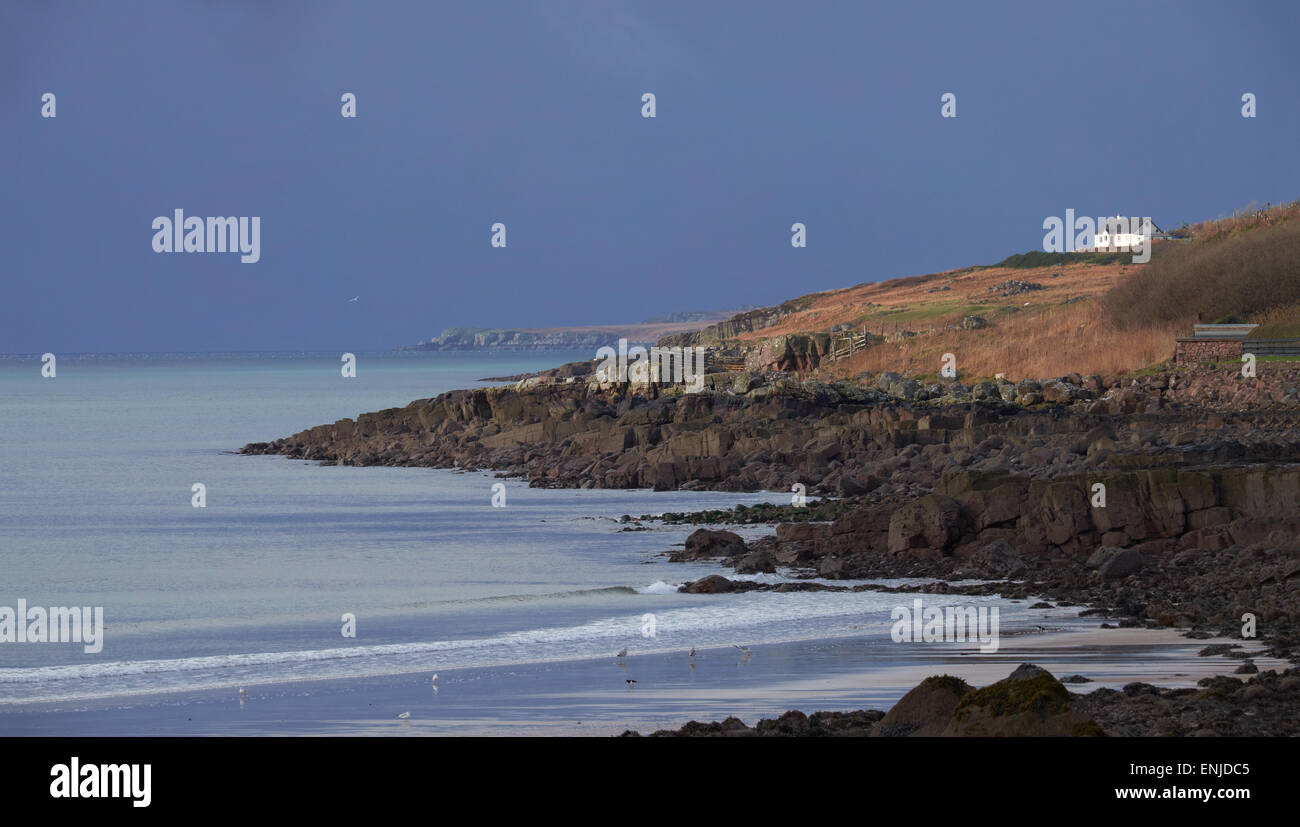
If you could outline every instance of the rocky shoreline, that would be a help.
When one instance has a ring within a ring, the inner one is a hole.
[[[406,465],[495,471],[544,487],[805,491],[827,499],[761,508],[736,522],[772,521],[776,533],[749,543],[730,532],[699,529],[672,559],[717,559],[741,573],[787,570],[800,577],[826,580],[901,577],[933,578],[922,590],[1021,597],[1041,595],[1065,605],[1080,605],[1121,625],[1163,626],[1240,637],[1244,615],[1253,614],[1272,655],[1294,661],[1300,621],[1300,370],[1278,363],[1261,368],[1259,378],[1243,379],[1229,367],[1169,370],[1120,378],[1064,376],[1046,382],[925,383],[888,373],[828,384],[779,374],[712,374],[699,394],[672,387],[525,381],[513,387],[458,391],[319,427],[274,442],[246,444],[241,452],[351,465]],[[686,585],[683,590],[710,593],[763,587],[715,576]],[[773,588],[828,588],[808,581]],[[977,585],[955,585],[962,578],[987,581]],[[725,512],[698,521],[727,520]]]
[[[774,719],[762,719],[751,727],[735,717],[712,723],[690,722],[675,730],[657,730],[650,737],[1152,737],[1223,736],[1271,737],[1300,735],[1300,724],[1293,712],[1300,704],[1300,669],[1259,673],[1247,681],[1225,676],[1202,679],[1197,688],[1163,689],[1141,682],[1129,683],[1120,691],[1104,688],[1080,696],[1069,692],[1060,679],[1032,664],[1021,664],[1005,679],[978,689],[951,675],[927,677],[887,712],[879,710],[804,713],[792,710]],[[622,737],[640,737],[638,732],[628,730]]]

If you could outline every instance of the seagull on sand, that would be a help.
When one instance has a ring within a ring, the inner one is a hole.
[[[1035,627],[1036,631],[1041,632],[1045,632],[1046,630],[1044,626],[1040,625],[1036,625]]]
[[[411,713],[409,711],[401,713],[397,717],[397,718],[404,721],[409,720]]]

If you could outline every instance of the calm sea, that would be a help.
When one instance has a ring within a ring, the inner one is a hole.
[[[780,500],[790,495],[535,489],[506,480],[506,507],[491,507],[493,475],[428,469],[323,467],[301,461],[236,455],[241,445],[480,383],[480,378],[539,369],[590,354],[361,353],[356,378],[342,378],[338,354],[211,354],[62,355],[54,379],[43,378],[35,355],[0,359],[0,606],[102,606],[105,619],[103,651],[91,654],[77,644],[0,643],[0,706],[277,682],[608,657],[625,645],[641,652],[819,638],[886,631],[894,595],[813,593],[698,596],[678,594],[674,585],[721,569],[708,564],[670,564],[661,555],[690,532],[689,527],[623,532],[618,517]],[[191,505],[195,482],[206,487],[206,508]],[[356,617],[356,637],[343,636],[345,613]]]

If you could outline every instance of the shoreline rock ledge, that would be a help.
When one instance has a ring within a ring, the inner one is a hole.
[[[733,717],[720,723],[702,724],[692,721],[676,731],[660,730],[653,736],[804,736],[837,735],[881,737],[1078,737],[1106,735],[1096,721],[1076,708],[1075,697],[1050,673],[1034,664],[1021,664],[1006,678],[978,690],[953,675],[930,676],[903,696],[887,714],[877,710],[842,713],[817,712],[812,717],[793,710],[776,719],[761,721],[752,729]],[[635,736],[639,734],[628,730],[623,736]]]
[[[1087,694],[1071,694],[1060,680],[1041,667],[1022,663],[1006,678],[982,688],[975,688],[950,674],[926,678],[888,711],[816,712],[810,715],[794,710],[749,726],[734,716],[719,722],[703,723],[692,720],[678,729],[652,732],[651,737],[1151,737],[1219,736],[1250,737],[1300,735],[1300,720],[1293,711],[1300,707],[1300,669],[1257,673],[1248,681],[1229,676],[1203,678],[1196,688],[1163,689],[1144,683],[1131,683],[1118,690],[1101,688]],[[628,729],[621,737],[640,737],[640,733]]]

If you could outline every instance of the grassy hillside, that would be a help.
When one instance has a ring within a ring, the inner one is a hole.
[[[1177,337],[1189,335],[1196,320],[1215,321],[1233,315],[1262,324],[1259,335],[1280,338],[1300,335],[1300,202],[1179,228],[1191,240],[1154,242],[1150,264],[1133,265],[1129,254],[1052,254],[1033,252],[1013,256],[994,265],[903,278],[802,296],[771,315],[772,323],[734,336],[728,343],[748,348],[783,334],[865,331],[887,339],[836,362],[824,362],[817,372],[825,377],[846,377],[862,372],[894,371],[921,377],[936,376],[945,353],[953,353],[962,380],[974,380],[1004,373],[1011,379],[1052,377],[1070,373],[1118,375],[1170,360]],[[978,315],[987,325],[962,321]]]

